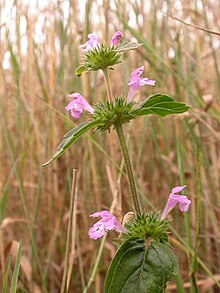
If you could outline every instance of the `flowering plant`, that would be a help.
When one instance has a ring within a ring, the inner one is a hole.
[[[179,194],[186,186],[180,186],[173,188],[161,217],[160,213],[155,214],[151,212],[147,214],[142,208],[140,204],[133,172],[132,165],[124,135],[123,128],[123,124],[144,115],[155,114],[163,117],[170,114],[179,114],[188,110],[189,106],[181,102],[175,101],[173,97],[165,94],[157,93],[150,96],[142,102],[136,101],[135,96],[136,91],[143,85],[155,86],[156,81],[141,76],[144,72],[144,65],[132,71],[130,80],[128,84],[130,88],[127,96],[125,95],[113,97],[110,83],[109,72],[114,66],[122,61],[123,52],[138,49],[142,45],[127,41],[122,43],[123,34],[119,31],[112,36],[111,45],[100,43],[99,38],[94,34],[88,34],[89,40],[81,46],[84,56],[82,65],[76,69],[76,75],[80,76],[85,71],[91,71],[102,70],[105,80],[107,92],[107,98],[99,102],[94,105],[90,105],[83,96],[78,93],[74,93],[68,96],[72,99],[65,108],[70,111],[72,118],[79,118],[85,109],[89,114],[89,119],[68,132],[64,137],[56,152],[49,161],[43,165],[47,165],[59,157],[80,137],[89,130],[93,128],[99,132],[116,130],[125,164],[134,211],[133,216],[126,220],[121,224],[111,212],[107,211],[97,212],[89,216],[102,218],[89,229],[89,237],[95,240],[102,237],[110,230],[114,230],[120,234],[121,243],[110,265],[105,284],[105,293],[136,292],[164,292],[167,282],[173,278],[178,272],[178,266],[176,258],[168,239],[168,234],[169,222],[166,218],[169,212],[178,204],[180,211],[187,212],[191,202],[186,196]]]

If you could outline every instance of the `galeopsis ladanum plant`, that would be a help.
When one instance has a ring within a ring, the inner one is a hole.
[[[80,93],[73,93],[68,96],[72,99],[65,108],[73,118],[79,118],[85,109],[89,114],[89,119],[71,130],[65,135],[56,152],[45,165],[49,164],[60,156],[79,138],[90,129],[101,132],[116,130],[125,164],[134,211],[133,216],[121,224],[113,214],[108,211],[95,212],[91,217],[101,217],[89,231],[89,237],[95,240],[102,237],[110,230],[119,232],[120,244],[108,270],[105,283],[105,293],[164,293],[167,284],[178,272],[178,263],[168,238],[169,222],[166,218],[168,213],[177,205],[182,212],[187,212],[191,202],[187,197],[179,194],[186,186],[178,186],[172,189],[163,213],[148,213],[141,208],[130,158],[123,131],[123,125],[140,116],[149,115],[158,115],[163,117],[172,114],[180,114],[186,112],[190,107],[184,103],[176,101],[170,95],[158,93],[152,95],[140,102],[136,101],[135,94],[140,87],[146,85],[155,86],[156,81],[141,76],[145,70],[143,65],[133,71],[129,83],[129,92],[127,96],[119,96],[113,97],[110,83],[109,72],[117,64],[121,63],[125,52],[139,48],[141,44],[126,41],[122,42],[123,34],[119,31],[112,36],[111,44],[101,43],[95,34],[88,34],[89,40],[81,46],[83,53],[83,62],[76,70],[76,75],[80,76],[83,72],[102,70],[105,80],[108,97],[91,106]]]

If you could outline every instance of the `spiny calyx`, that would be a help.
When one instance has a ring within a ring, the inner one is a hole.
[[[98,125],[95,127],[102,132],[106,130],[110,131],[111,127],[115,125],[118,122],[122,123],[122,124],[130,121],[130,120],[135,118],[135,116],[133,113],[134,108],[135,104],[134,102],[128,103],[124,97],[118,97],[113,101],[104,101],[97,103],[94,107],[94,113],[91,118],[97,121],[98,121]]]
[[[161,241],[166,242],[168,241],[168,226],[169,222],[166,220],[161,221],[160,213],[154,214],[156,213],[151,212],[147,215],[144,211],[141,215],[137,215],[137,217],[132,219],[125,224],[125,226],[128,230],[128,233],[123,235],[123,238],[126,239],[137,238],[146,240],[149,238],[151,238],[157,241]]]

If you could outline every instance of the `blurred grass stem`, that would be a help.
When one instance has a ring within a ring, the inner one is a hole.
[[[69,258],[71,245],[71,241],[72,237],[71,237],[73,221],[74,200],[74,198],[76,190],[76,177],[77,171],[75,168],[73,171],[72,187],[71,191],[70,208],[69,221],[68,225],[67,238],[65,256],[64,270],[61,288],[61,293],[68,292],[67,285],[67,280],[69,264]]]
[[[10,154],[11,159],[13,163],[13,170],[18,183],[19,194],[22,205],[25,218],[27,222],[28,229],[30,236],[32,247],[39,272],[42,283],[42,288],[43,292],[48,292],[47,289],[45,277],[43,274],[41,265],[40,260],[38,255],[37,246],[35,240],[30,217],[28,210],[28,208],[26,204],[25,197],[23,182],[20,174],[18,170],[17,164],[14,163],[18,160],[15,157],[14,150],[14,146],[13,148],[11,137],[8,131],[7,130],[5,122],[3,118],[3,113],[1,113],[2,123],[3,129]]]
[[[105,245],[107,239],[108,233],[106,233],[102,239],[99,248],[97,257],[94,265],[88,282],[84,290],[83,289],[83,293],[87,293],[89,289],[95,278],[100,262],[101,258]],[[118,200],[119,195],[116,189],[116,193],[115,191],[110,211],[112,214],[116,208],[116,207]],[[121,181],[121,177],[123,173],[124,163],[124,162],[122,159],[120,166],[117,182],[120,187]]]
[[[191,277],[192,275],[192,281],[194,288],[194,292],[196,293],[200,292],[199,291],[196,281],[196,273],[198,269],[198,259],[197,261],[198,253],[199,233],[200,224],[200,220],[201,200],[201,147],[199,139],[197,142],[197,174],[196,193],[196,229],[195,240],[194,255],[194,259],[192,267],[192,272]]]
[[[84,293],[88,292],[88,290],[90,287],[95,278],[100,262],[101,258],[104,248],[108,233],[106,233],[102,239],[101,242],[98,252],[98,254],[96,258],[96,261],[93,268],[90,278],[83,292]]]

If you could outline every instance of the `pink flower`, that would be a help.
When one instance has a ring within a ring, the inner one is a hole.
[[[133,72],[131,74],[131,78],[128,84],[130,87],[130,89],[128,95],[127,102],[131,102],[133,99],[134,94],[140,87],[144,85],[148,85],[155,86],[156,81],[154,80],[150,80],[147,78],[142,78],[139,76],[143,73],[144,69],[144,66],[142,66],[138,68]]]
[[[186,186],[185,184],[184,186],[180,186],[173,188],[171,194],[170,194],[166,205],[160,220],[164,220],[169,212],[178,204],[179,205],[179,209],[183,212],[187,212],[191,203],[191,201],[185,196],[179,194],[175,194],[181,192]]]
[[[89,112],[93,114],[94,112],[94,110],[84,98],[83,96],[82,96],[78,93],[75,93],[68,95],[70,98],[76,98],[70,102],[65,108],[66,110],[71,111],[71,116],[75,118],[79,118],[83,112],[83,110],[87,110]]]
[[[120,224],[114,215],[107,211],[100,211],[102,212],[97,212],[89,216],[92,217],[101,217],[102,219],[95,223],[92,228],[89,229],[89,237],[95,240],[105,235],[107,230],[114,230],[118,232],[120,232],[127,233],[127,229],[122,225]]]
[[[123,35],[120,31],[116,31],[118,32],[115,32],[113,36],[111,41],[112,45],[117,46],[120,42],[123,37]]]
[[[80,46],[84,52],[89,51],[87,50],[92,50],[100,44],[98,37],[95,34],[91,33],[89,34],[88,35],[89,40]]]

